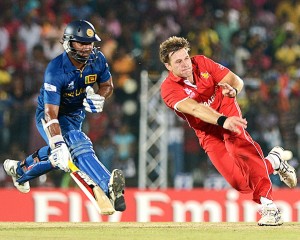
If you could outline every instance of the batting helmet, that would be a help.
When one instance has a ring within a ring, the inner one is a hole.
[[[86,63],[90,57],[84,57],[79,55],[77,51],[73,48],[71,43],[74,41],[77,42],[81,42],[90,43],[97,42],[101,41],[100,37],[96,34],[94,26],[89,22],[84,20],[75,20],[66,26],[62,40],[63,42],[63,46],[66,52],[70,54],[72,58],[73,58],[77,61],[82,63]],[[95,54],[96,48],[94,48],[91,54]]]

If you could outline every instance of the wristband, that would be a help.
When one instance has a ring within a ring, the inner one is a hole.
[[[222,116],[219,117],[217,121],[217,125],[218,125],[222,127],[223,127],[225,120],[226,122],[227,117],[222,115]]]
[[[63,135],[56,135],[54,136],[49,138],[49,144],[51,149],[55,149],[58,146],[66,142],[64,140],[62,136]]]
[[[45,122],[44,128],[48,128],[51,124],[58,123],[59,125],[59,123],[58,119],[51,119],[51,120],[46,123]]]
[[[238,94],[238,90],[237,89],[233,87],[233,88],[236,92],[236,95],[235,96],[239,95]]]

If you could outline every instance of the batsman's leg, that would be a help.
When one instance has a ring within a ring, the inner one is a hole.
[[[124,211],[126,208],[125,200],[124,196],[125,180],[124,176],[121,170],[116,169],[111,174],[106,168],[99,160],[95,154],[92,143],[85,133],[77,130],[70,130],[64,137],[66,142],[68,146],[74,162],[76,166],[90,176],[101,188],[107,195],[110,199],[116,211]]]
[[[4,161],[3,167],[7,175],[11,176],[15,187],[21,192],[26,193],[30,191],[30,186],[29,181],[46,173],[53,169],[53,167],[48,159],[49,147],[45,146],[40,149],[31,155],[28,156],[25,160],[21,161],[12,160],[8,159]]]
[[[19,161],[15,160],[7,159],[4,162],[3,167],[7,175],[11,176],[13,181],[14,186],[21,192],[24,193],[28,193],[30,190],[30,186],[28,181],[22,184],[18,183],[17,180],[20,176],[17,174],[17,170]]]

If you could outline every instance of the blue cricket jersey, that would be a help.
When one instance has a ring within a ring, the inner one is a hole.
[[[93,86],[95,82],[102,83],[108,81],[111,76],[107,62],[102,52],[98,51],[96,53],[98,58],[90,64],[86,65],[82,71],[75,67],[70,60],[66,52],[63,53],[52,60],[51,60],[46,69],[44,77],[44,82],[39,94],[37,112],[44,112],[44,104],[51,104],[60,106],[59,109],[59,116],[65,115],[72,116],[80,114],[83,110],[83,100],[86,95],[85,90],[87,86]]]

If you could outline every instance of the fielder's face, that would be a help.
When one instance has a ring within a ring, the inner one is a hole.
[[[92,51],[94,46],[94,43],[92,42],[75,42],[75,40],[72,44],[73,48],[76,50],[77,54],[83,57],[88,58]]]
[[[167,63],[165,64],[166,68],[170,71],[176,76],[183,78],[187,78],[191,76],[192,74],[192,63],[189,55],[187,50],[184,48],[181,49],[177,51],[169,53],[169,59],[170,59],[169,63]]]

